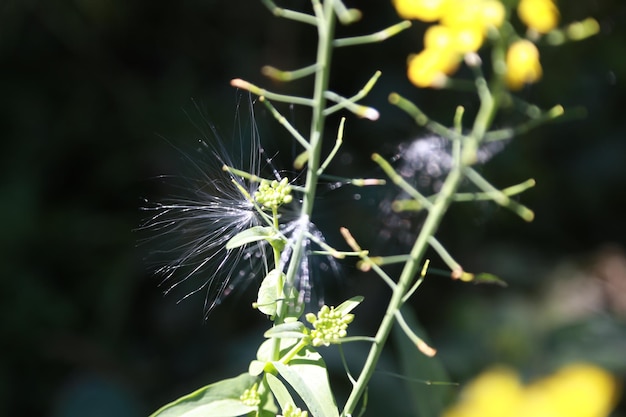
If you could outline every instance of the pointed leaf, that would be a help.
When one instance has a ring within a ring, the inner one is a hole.
[[[503,287],[507,287],[508,285],[506,282],[495,275],[488,273],[479,273],[474,277],[473,282],[477,284],[491,284],[498,285]]]
[[[286,405],[291,404],[296,404],[292,398],[287,389],[281,380],[272,374],[268,373],[265,376],[268,384],[281,409],[284,409]]]
[[[239,233],[233,237],[228,241],[226,245],[226,249],[230,250],[250,243],[262,240],[269,240],[275,235],[275,231],[270,227],[258,226],[254,226]]]
[[[273,362],[281,377],[295,390],[305,403],[311,416],[320,417],[338,417],[338,411],[335,400],[330,387],[326,366],[319,353],[309,348],[304,350],[305,353],[304,357],[298,356],[290,361],[288,365],[278,362]]]
[[[274,316],[276,313],[277,305],[277,301],[280,297],[281,290],[284,280],[284,274],[280,271],[273,268],[263,280],[259,288],[257,300],[254,306],[257,308],[263,313],[269,316]]]
[[[301,338],[306,335],[306,327],[300,320],[295,322],[283,323],[279,325],[273,327],[264,333],[265,338]]]
[[[334,309],[336,312],[340,312],[343,315],[347,314],[355,308],[364,300],[364,296],[355,296],[345,301]]]
[[[256,411],[257,407],[245,405],[240,399],[240,396],[256,382],[257,378],[246,373],[234,378],[226,379],[204,387],[194,392],[184,396],[165,406],[153,413],[150,417],[201,417],[209,415],[213,417],[234,417],[244,415],[251,412]]]

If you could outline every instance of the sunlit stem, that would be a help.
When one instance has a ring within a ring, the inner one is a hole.
[[[331,175],[323,174],[321,176],[322,178],[337,181],[343,184],[349,184],[358,187],[385,185],[387,181],[383,179],[371,178],[348,178]]]
[[[339,352],[341,361],[347,376],[352,385],[356,384],[356,379],[353,377],[351,373],[345,357],[345,355],[341,344],[339,344],[338,347]]]
[[[419,211],[425,208],[423,205],[417,201],[413,199],[403,199],[401,200],[394,200],[391,205],[391,207],[394,212],[415,211]]]
[[[338,251],[316,236],[313,234],[308,232],[307,231],[306,236],[323,249],[324,249],[332,256],[338,259],[343,259],[346,255],[346,253]]]
[[[222,168],[223,171],[228,172],[252,182],[260,182],[264,179],[256,175],[225,165],[223,165]],[[249,196],[249,195],[246,190],[246,195]]]
[[[509,209],[526,221],[529,222],[534,219],[534,215],[533,211],[511,199],[501,191],[496,188],[473,169],[467,166],[464,171],[466,177],[485,193],[490,196],[490,198],[498,204]]]
[[[362,261],[362,265],[361,270],[365,271],[372,270],[379,275],[388,286],[395,291],[396,285],[392,278],[374,262],[368,257],[368,251],[362,250],[360,246],[347,228],[343,227],[339,229],[344,239],[349,246],[356,252],[357,252]]]
[[[315,17],[305,13],[298,12],[291,10],[278,7],[273,1],[269,0],[262,0],[263,3],[275,16],[297,21],[315,26],[316,25],[316,21]]]
[[[347,109],[358,117],[370,120],[377,120],[379,117],[379,112],[374,108],[354,103],[351,99],[347,99],[342,96],[328,90],[325,94],[325,98],[339,103],[324,110],[324,116],[328,116],[343,108]]]
[[[378,164],[389,177],[393,183],[397,185],[408,194],[412,197],[420,204],[424,207],[428,209],[432,208],[432,203],[424,196],[420,193],[398,174],[393,168],[390,163],[386,161],[383,157],[376,153],[372,155],[372,160]]]
[[[311,251],[310,253],[313,255],[318,255],[331,256],[338,259],[343,259],[348,256],[359,256],[362,254],[358,252],[342,251],[338,251],[333,249],[331,250],[327,250]]]
[[[336,154],[341,146],[343,142],[343,136],[345,120],[345,117],[342,117],[338,128],[337,136],[334,147],[321,165],[317,172],[317,175],[320,176],[334,158]]]
[[[434,236],[463,179],[464,162],[462,158],[449,172],[427,215],[419,234],[412,248],[393,293],[384,316],[375,335],[376,340],[371,347],[361,372],[347,400],[341,415],[345,417],[352,415],[365,391],[368,383],[372,376],[394,322],[397,320],[402,325],[401,319],[397,319],[396,315],[403,303],[403,299],[419,268],[429,243],[427,238]],[[479,142],[490,126],[493,118],[487,116],[495,113],[497,109],[496,105],[497,101],[491,100],[481,100],[479,112],[482,116],[475,121],[473,133],[483,133],[477,138]],[[429,119],[424,116],[419,117],[421,112],[415,112],[416,106],[412,105],[406,106],[407,101],[396,94],[389,97],[391,102],[396,104],[417,119],[421,119],[421,125],[427,124]],[[443,128],[445,132],[449,132],[446,137],[451,138],[456,136],[456,132]]]
[[[341,338],[341,344],[347,343],[360,342],[373,342],[376,340],[372,337],[366,336],[352,336],[348,337],[345,337]]]
[[[283,71],[269,65],[263,66],[261,70],[262,74],[266,76],[275,80],[285,82],[303,78],[312,74],[314,74],[317,69],[317,64],[314,64],[297,70],[289,71]]]
[[[353,23],[361,19],[362,14],[359,10],[355,9],[349,9],[345,6],[341,0],[332,0],[336,14],[341,23],[345,25]]]
[[[466,109],[462,106],[457,106],[455,113],[453,124],[456,133],[461,134],[462,132],[462,122],[465,110]]]
[[[427,259],[426,260],[423,266],[419,277],[411,288],[407,292],[404,296],[402,300],[403,303],[407,301],[419,287],[424,280],[431,260]]]
[[[397,106],[411,116],[418,125],[426,128],[436,134],[446,138],[453,139],[460,135],[444,126],[432,120],[413,103],[396,93],[391,93],[389,96],[389,102]]]
[[[428,241],[430,245],[437,253],[448,267],[452,270],[454,275],[462,274],[463,270],[461,266],[449,253],[445,248],[433,235],[429,237]]]
[[[260,182],[266,179],[255,175],[223,164],[222,169],[223,171],[228,172],[245,179],[252,182]],[[293,191],[303,192],[305,191],[304,187],[298,186],[294,184],[289,185]],[[246,192],[247,193],[243,195],[250,195]]]
[[[347,99],[341,96],[331,92],[327,92],[326,98],[339,103],[326,109],[324,114],[329,115],[342,108],[347,107],[352,103],[352,104],[366,96],[371,90],[381,75],[381,71],[376,71],[374,75],[369,80],[362,89],[353,96]],[[359,109],[360,114],[349,108],[354,113],[358,115],[356,116],[367,118],[371,120],[375,120],[378,118],[377,111],[374,110],[365,106],[360,106],[368,110]]]
[[[266,98],[262,96],[258,99],[260,99],[270,111],[274,117],[298,142],[302,146],[307,150],[311,148],[307,141],[287,120]]]
[[[304,337],[294,346],[290,350],[290,351],[285,354],[281,359],[280,357],[280,362],[284,364],[288,364],[301,350],[310,344],[310,339],[309,341],[308,337]],[[279,340],[281,339],[276,339]]]
[[[434,356],[436,354],[436,350],[431,347],[427,344],[418,336],[417,336],[406,322],[399,309],[395,313],[395,317],[398,323],[403,331],[421,352],[430,357]]]
[[[322,134],[324,130],[325,118],[323,111],[326,105],[324,93],[328,88],[332,46],[331,46],[334,35],[335,20],[333,4],[329,1],[321,5],[318,0],[312,0],[318,31],[318,45],[316,61],[318,66],[315,73],[313,97],[310,101],[312,108],[312,115],[309,139],[308,161],[305,184],[299,221],[307,227],[312,214],[318,181],[318,171],[320,164],[320,156],[322,145]],[[286,284],[289,288],[294,286],[304,250],[305,233],[298,233],[295,240],[292,254],[286,272]],[[287,305],[282,305],[277,314],[275,324],[281,324],[285,318]],[[279,354],[280,343],[278,341],[273,344],[273,355],[275,359]]]
[[[410,254],[405,254],[401,255],[396,255],[381,257],[380,256],[376,257],[370,257],[370,261],[377,265],[388,265],[407,262],[406,261],[410,258]]]
[[[336,39],[333,44],[336,47],[343,47],[364,44],[381,42],[393,36],[410,27],[411,27],[411,21],[406,20],[393,25],[385,29],[375,33],[367,35],[346,38]]]
[[[537,182],[533,179],[529,179],[521,183],[500,190],[501,193],[509,197],[515,195],[519,194],[535,186]],[[475,193],[458,193],[454,195],[454,201],[460,202],[492,200],[493,198],[490,193],[480,192]]]
[[[557,105],[546,112],[544,112],[539,116],[531,119],[524,123],[513,128],[496,130],[486,133],[484,139],[486,142],[510,139],[515,136],[523,134],[547,122],[562,116],[565,112],[563,107],[561,105]]]
[[[286,95],[274,93],[241,79],[232,79],[230,83],[233,87],[248,91],[256,95],[265,97],[271,100],[288,103],[302,105],[310,107],[314,107],[314,101],[311,99],[302,97]]]

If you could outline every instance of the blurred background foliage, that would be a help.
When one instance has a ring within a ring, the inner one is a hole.
[[[265,63],[290,70],[313,62],[314,29],[274,18],[257,0],[184,0],[173,2],[102,0],[5,0],[0,3],[0,103],[1,167],[0,196],[2,288],[0,292],[0,416],[140,416],[195,388],[245,370],[268,322],[249,308],[251,293],[232,296],[203,323],[202,295],[177,304],[177,297],[162,297],[162,289],[141,259],[149,248],[136,248],[143,198],[162,198],[164,192],[157,175],[182,172],[181,155],[163,137],[192,154],[199,133],[193,126],[194,100],[227,141],[231,139],[237,104],[248,105],[227,83],[236,76],[281,91],[306,95],[306,81],[283,86],[263,79],[258,69]],[[626,137],[626,5],[620,0],[561,2],[563,23],[594,16],[602,26],[601,34],[584,42],[541,48],[544,79],[521,93],[523,98],[546,108],[559,103],[576,110],[568,121],[545,126],[515,140],[483,168],[484,174],[500,187],[535,177],[538,185],[520,198],[537,213],[530,225],[487,203],[454,207],[441,229],[440,238],[468,271],[490,271],[510,283],[508,288],[467,285],[439,277],[428,278],[412,304],[451,381],[464,382],[495,362],[512,366],[529,379],[547,374],[563,363],[579,359],[599,364],[622,378],[626,375]],[[476,103],[474,95],[448,91],[418,90],[405,80],[405,56],[420,50],[424,25],[419,24],[384,44],[337,50],[331,87],[343,94],[355,92],[379,68],[384,75],[365,102],[381,110],[380,122],[348,119],[344,148],[330,170],[336,175],[381,176],[368,156],[375,151],[392,158],[404,142],[428,135],[385,101],[389,92],[398,90],[444,124],[451,123],[455,105],[466,105],[470,116]],[[344,225],[375,254],[402,243],[382,227],[386,222],[380,202],[396,193],[392,187],[381,189],[322,188],[317,223],[331,244],[343,247],[337,228]],[[348,260],[341,267],[340,291],[328,291],[330,301],[361,293],[369,304],[358,313],[352,334],[374,332],[388,297],[385,286],[371,274],[359,273]],[[409,372],[402,344],[390,347],[369,395],[371,415],[389,414],[389,403],[400,404],[394,415],[409,415],[403,379],[389,374]],[[295,151],[288,137],[262,109],[257,107],[257,119],[265,145],[279,166],[288,169]],[[363,22],[339,30],[342,36],[379,30],[398,21],[390,2],[348,2],[364,11]],[[287,115],[298,127],[306,126],[306,110],[285,109]],[[445,373],[432,363],[424,365],[424,379]],[[419,228],[419,218],[400,219],[403,231]],[[338,120],[329,121],[331,138]],[[615,415],[626,415],[623,402]],[[506,114],[497,124],[512,123]],[[331,355],[328,366],[338,366]]]

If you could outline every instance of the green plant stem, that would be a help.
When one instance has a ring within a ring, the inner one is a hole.
[[[315,74],[314,92],[312,101],[313,105],[311,127],[309,141],[307,172],[300,215],[301,227],[307,228],[313,211],[314,199],[318,182],[323,129],[325,124],[325,117],[323,111],[326,104],[324,93],[328,87],[332,49],[332,42],[334,34],[335,18],[332,1],[325,1],[322,7],[320,16],[316,11],[318,32],[317,68]],[[303,253],[303,243],[307,230],[301,230],[298,234],[293,245],[293,250],[287,270],[285,284],[289,287],[293,287],[297,278],[297,274]],[[287,303],[283,303],[277,314],[275,324],[283,323],[287,310]],[[276,339],[273,348],[273,356],[276,361],[279,356],[280,339]],[[320,7],[319,2],[313,6]]]
[[[403,298],[421,265],[421,261],[428,246],[429,237],[434,235],[463,177],[460,167],[455,167],[448,175],[438,196],[430,210],[420,233],[411,251],[410,256],[404,267],[399,280],[394,290],[388,307],[375,336],[375,342],[373,343],[360,375],[345,405],[342,413],[344,417],[353,413],[370,380],[389,334],[396,319],[396,313],[400,308],[403,302]]]
[[[431,236],[434,236],[464,177],[464,168],[475,161],[465,155],[474,151],[483,139],[490,126],[498,107],[498,100],[492,96],[485,84],[480,94],[481,104],[472,131],[472,141],[464,141],[462,152],[464,156],[449,173],[440,191],[429,210],[423,226],[414,244],[394,290],[387,309],[375,336],[375,341],[372,345],[361,372],[347,400],[343,410],[340,416],[352,415],[367,387],[381,354],[386,341],[396,320],[396,315],[404,301],[404,297],[419,270]]]

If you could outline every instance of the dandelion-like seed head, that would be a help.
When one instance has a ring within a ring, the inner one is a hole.
[[[297,215],[298,199],[294,198],[292,183],[273,169],[271,160],[265,158],[251,112],[251,135],[249,143],[242,139],[236,143],[240,157],[234,161],[230,159],[223,143],[210,125],[213,138],[200,140],[197,154],[181,153],[189,172],[183,176],[164,177],[169,185],[174,187],[174,192],[168,198],[142,208],[153,214],[139,228],[150,235],[146,238],[154,249],[148,258],[157,265],[156,272],[161,278],[166,294],[177,290],[183,293],[181,300],[199,292],[206,293],[204,308],[206,316],[236,288],[245,286],[251,282],[260,282],[272,267],[286,272],[296,246],[301,245],[302,256],[288,285],[298,292],[297,304],[301,306],[315,299],[322,301],[322,296],[313,295],[314,282],[317,278],[315,270],[337,268],[336,263],[330,256],[319,256],[314,253],[325,244],[323,235],[308,218]],[[227,249],[227,244],[233,237],[256,226],[275,227],[285,242],[278,265],[273,265],[272,249],[264,239]],[[264,179],[261,168],[264,164],[272,170],[265,176],[275,180]],[[272,215],[263,211],[272,211]]]
[[[196,154],[181,152],[188,172],[182,175],[164,177],[166,185],[174,189],[168,198],[142,208],[153,214],[140,227],[140,231],[150,235],[144,239],[154,247],[148,259],[157,265],[156,273],[163,278],[161,284],[165,289],[166,294],[178,289],[183,292],[182,300],[199,292],[206,293],[204,309],[206,316],[237,286],[263,275],[262,270],[269,270],[265,242],[256,242],[230,250],[226,250],[226,244],[232,237],[249,228],[263,224],[263,220],[250,197],[256,193],[259,184],[222,169],[223,165],[240,167],[256,177],[260,175],[263,150],[260,145],[252,113],[251,134],[249,145],[245,146],[245,140],[240,137],[239,144],[241,149],[248,149],[248,155],[242,150],[237,165],[230,158],[214,127],[207,122],[213,137],[200,138]]]
[[[439,191],[447,174],[452,169],[454,162],[452,155],[452,140],[436,135],[431,135],[414,139],[399,146],[398,152],[393,159],[397,172],[419,191],[425,194]],[[384,241],[390,239],[402,245],[407,245],[412,243],[423,219],[423,212],[398,210],[402,205],[396,202],[413,200],[406,192],[393,188],[389,195],[381,202],[380,207],[383,217],[383,225],[381,237]],[[507,141],[502,140],[483,143],[476,152],[476,163],[484,164],[505,148]]]
[[[311,222],[308,216],[300,216],[281,225],[281,233],[287,237],[287,243],[280,260],[280,269],[286,272],[291,261],[294,250],[299,243],[303,255],[298,263],[293,282],[287,282],[286,285],[295,289],[298,293],[297,305],[292,307],[299,309],[304,306],[316,305],[317,309],[324,303],[324,281],[322,275],[339,277],[339,267],[336,260],[330,254],[322,253],[325,249],[326,242],[324,236],[315,224]]]

